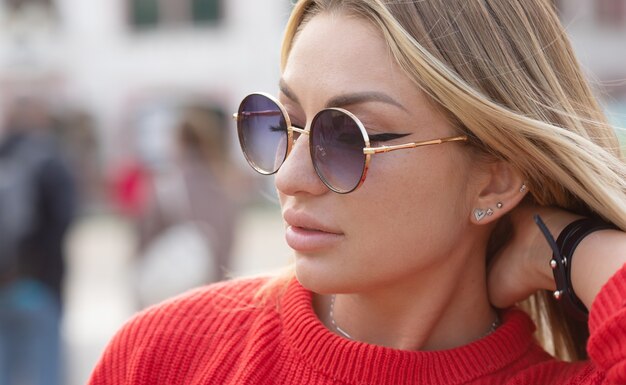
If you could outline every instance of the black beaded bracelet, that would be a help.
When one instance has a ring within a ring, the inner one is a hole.
[[[598,218],[583,218],[575,221],[566,226],[555,241],[547,227],[539,215],[535,215],[534,219],[550,246],[553,253],[550,262],[556,285],[556,290],[552,293],[555,299],[561,301],[568,312],[577,319],[583,321],[587,319],[588,315],[588,310],[575,293],[573,287],[571,280],[571,268],[573,255],[577,246],[588,235],[595,231],[617,228],[615,226]]]

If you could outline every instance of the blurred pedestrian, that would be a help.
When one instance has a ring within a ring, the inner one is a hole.
[[[113,203],[120,213],[129,218],[133,219],[137,219],[145,212],[147,203],[147,187],[149,176],[149,172],[146,166],[136,159],[131,158],[121,160],[114,170],[111,179],[111,195]]]
[[[101,150],[96,130],[96,123],[92,115],[86,109],[74,108],[63,108],[59,113],[55,114],[53,134],[71,170],[75,181],[77,214],[90,213],[99,209],[103,203],[104,185]]]
[[[236,201],[228,190],[232,173],[226,158],[225,127],[217,114],[202,108],[189,108],[182,113],[181,123],[174,129],[170,165],[164,170],[157,170],[152,176],[148,195],[149,199],[148,208],[139,221],[140,234],[137,284],[140,306],[154,303],[192,287],[223,279],[229,267],[234,236],[237,208]]]
[[[0,385],[61,385],[61,361],[60,322],[62,310],[62,283],[64,274],[63,241],[74,212],[74,198],[73,179],[48,131],[50,121],[45,105],[32,99],[21,99],[13,104],[8,112],[6,121],[1,126],[0,133]]]

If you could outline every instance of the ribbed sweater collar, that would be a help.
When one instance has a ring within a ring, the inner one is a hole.
[[[498,371],[522,356],[531,347],[534,325],[527,315],[521,311],[513,309],[505,312],[501,315],[503,323],[494,333],[482,339],[467,345],[453,349],[438,351],[405,351],[367,344],[342,338],[329,331],[315,315],[312,305],[312,294],[293,279],[282,301],[282,308],[284,327],[291,346],[314,370],[336,380],[351,384],[422,384],[445,385],[464,383]]]

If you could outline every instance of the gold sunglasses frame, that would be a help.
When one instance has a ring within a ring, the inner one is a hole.
[[[351,112],[342,108],[332,107],[325,108],[317,112],[313,120],[322,112],[328,110],[334,110],[347,115],[355,121],[363,137],[365,145],[362,152],[365,156],[364,163],[360,179],[355,187],[347,191],[337,189],[330,185],[324,177],[319,172],[315,166],[314,168],[318,176],[327,187],[332,191],[341,194],[346,194],[354,191],[360,187],[365,181],[371,159],[371,155],[404,149],[408,149],[451,142],[464,142],[468,140],[467,136],[463,135],[440,138],[435,139],[388,146],[371,147],[368,133],[360,120]],[[287,147],[285,155],[275,172],[267,172],[255,166],[253,162],[249,159],[242,142],[239,128],[239,124],[237,124],[238,135],[240,136],[240,145],[248,163],[259,173],[265,175],[270,175],[276,173],[280,168],[290,153],[295,142],[293,138],[293,132],[310,136],[310,129],[302,129],[298,127],[292,126],[289,115],[284,107],[278,100],[278,99],[267,93],[261,92],[255,92],[247,95],[242,101],[250,96],[257,95],[267,98],[275,104],[279,109],[287,125]],[[239,113],[234,113],[232,117],[235,121],[239,122]]]

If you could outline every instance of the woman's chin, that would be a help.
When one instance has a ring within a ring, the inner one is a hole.
[[[320,294],[330,294],[337,293],[339,288],[345,284],[345,279],[342,279],[340,272],[329,267],[321,266],[321,261],[311,261],[310,258],[299,253],[295,253],[295,269],[296,277],[301,285],[305,288],[313,292]]]

